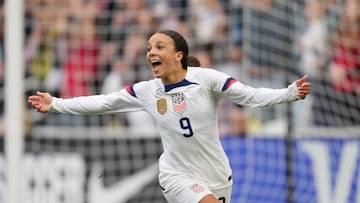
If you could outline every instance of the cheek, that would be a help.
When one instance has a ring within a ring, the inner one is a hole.
[[[162,63],[168,65],[172,65],[174,61],[174,56],[172,55],[166,54],[168,55],[163,55],[162,59]]]

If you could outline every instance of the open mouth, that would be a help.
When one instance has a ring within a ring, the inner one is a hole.
[[[151,65],[153,69],[153,71],[158,71],[160,69],[161,63],[160,61],[154,60],[155,61],[151,61]]]
[[[161,65],[161,62],[159,61],[154,61],[150,63],[153,65],[151,66],[156,66]]]

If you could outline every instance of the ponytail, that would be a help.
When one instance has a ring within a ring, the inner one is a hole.
[[[198,58],[194,56],[188,56],[186,61],[187,65],[187,66],[194,67],[200,67],[201,65],[201,64]]]

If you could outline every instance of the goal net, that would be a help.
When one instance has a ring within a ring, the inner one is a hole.
[[[39,90],[48,92],[55,96],[66,98],[83,95],[104,94],[119,90],[127,85],[153,78],[146,62],[146,45],[149,35],[155,31],[165,29],[176,30],[185,36],[190,46],[190,54],[199,58],[202,68],[213,68],[226,73],[246,84],[256,87],[282,88],[307,74],[313,90],[306,100],[268,107],[251,109],[235,106],[227,100],[219,105],[219,121],[221,140],[232,166],[234,183],[231,203],[309,203],[359,202],[360,193],[359,179],[360,91],[360,40],[359,3],[355,0],[310,0],[296,1],[274,0],[65,0],[26,0],[25,5],[25,40],[24,49],[26,96],[30,95]],[[153,119],[145,112],[95,116],[79,116],[55,114],[41,114],[27,107],[26,112],[26,131],[23,161],[23,200],[27,203],[72,203],[96,203],[100,202],[115,203],[166,202],[157,181],[157,162],[162,150],[161,141]],[[0,137],[0,202],[7,202],[7,178],[4,137]]]

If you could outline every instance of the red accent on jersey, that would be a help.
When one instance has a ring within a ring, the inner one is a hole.
[[[237,81],[234,79],[232,79],[228,85],[228,89],[229,88]]]
[[[135,97],[137,97],[133,88],[133,85],[130,85],[126,86],[126,91],[131,95]]]
[[[231,77],[227,79],[222,89],[222,91],[224,91],[231,87],[237,80]]]
[[[129,85],[125,87],[127,88],[126,89],[129,94],[131,94],[131,92],[130,85]]]

